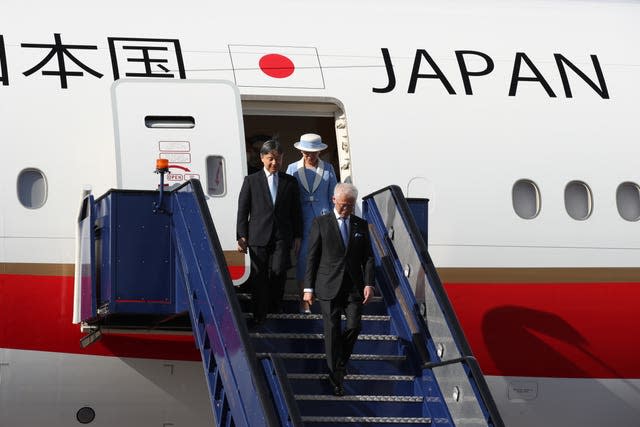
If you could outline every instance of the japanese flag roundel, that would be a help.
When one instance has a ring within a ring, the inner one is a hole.
[[[253,87],[306,88],[311,89],[324,89],[324,80],[318,54],[315,47],[262,46],[258,45],[229,45],[229,49],[236,86]]]

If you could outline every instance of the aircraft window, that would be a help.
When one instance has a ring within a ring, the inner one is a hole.
[[[224,157],[217,155],[212,155],[207,157],[206,162],[207,184],[207,195],[214,197],[220,197],[225,195],[226,191],[226,184],[225,179],[226,175],[225,170],[225,161]]]
[[[17,180],[17,190],[19,201],[25,208],[32,209],[37,209],[43,206],[47,198],[47,181],[43,172],[34,168],[28,168],[21,171]]]
[[[195,127],[195,121],[193,117],[189,116],[145,116],[145,126],[148,128],[179,128],[183,129],[185,128],[189,129]]]
[[[571,181],[566,186],[564,195],[566,212],[575,220],[587,220],[592,213],[593,209],[593,201],[591,189],[589,188],[587,184],[581,181]]]
[[[524,219],[533,219],[539,215],[541,208],[541,199],[540,192],[537,186],[533,181],[526,179],[521,179],[514,184],[512,190],[512,197],[513,209],[518,216]]]
[[[624,182],[618,186],[616,194],[617,208],[619,213],[622,218],[628,221],[638,221],[640,218],[640,188],[637,183],[629,182]]]

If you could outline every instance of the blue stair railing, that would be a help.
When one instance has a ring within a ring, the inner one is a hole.
[[[478,364],[471,351],[429,255],[425,240],[427,227],[420,227],[416,224],[412,210],[399,187],[389,186],[363,198],[363,216],[371,223],[373,246],[377,268],[376,279],[386,302],[394,325],[400,337],[411,344],[413,358],[421,368],[420,379],[417,386],[422,388],[424,395],[432,397],[424,400],[430,411],[444,423],[449,419],[456,425],[465,425],[503,427],[504,425]],[[419,209],[420,217],[426,218],[426,202]],[[436,402],[445,402],[446,409],[437,406]]]
[[[175,243],[177,289],[183,288],[187,291],[193,333],[201,353],[210,394],[212,407],[221,421],[231,415],[235,426],[279,425],[272,403],[269,399],[270,392],[258,365],[255,353],[249,343],[248,331],[226,265],[223,254],[199,181],[192,180],[172,192],[170,206]],[[226,404],[231,414],[225,414]]]
[[[271,353],[266,356],[259,359],[266,375],[270,390],[278,390],[273,395],[281,426],[286,427],[303,427],[303,423],[296,400],[287,376],[286,368],[282,359],[277,353]]]
[[[200,350],[214,418],[215,426],[300,426],[300,418],[291,406],[294,397],[284,381],[280,363],[275,358],[259,361],[251,343],[244,315],[240,308],[199,180],[190,180],[172,191],[160,193],[155,191],[111,190],[96,200],[90,195],[84,199],[78,222],[81,238],[80,317],[85,329],[92,331],[84,341],[86,346],[98,338],[101,330],[158,330],[181,331],[192,329],[197,346]]]

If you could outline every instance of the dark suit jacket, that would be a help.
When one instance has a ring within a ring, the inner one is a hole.
[[[374,263],[367,221],[354,215],[350,215],[350,232],[348,246],[345,250],[334,211],[315,218],[310,231],[307,264],[305,278],[305,288],[314,289],[315,297],[321,300],[327,300],[334,299],[342,286],[345,275],[349,275],[352,282],[362,298],[365,285],[373,285],[374,275]]]
[[[278,172],[278,186],[275,207],[272,201],[266,176],[263,169],[245,177],[239,196],[237,216],[237,238],[246,237],[249,246],[267,246],[273,234],[276,240],[284,240],[290,247],[293,239],[301,237],[302,229],[302,222],[298,184],[296,179],[282,172]]]

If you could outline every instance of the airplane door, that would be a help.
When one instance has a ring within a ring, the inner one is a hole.
[[[200,180],[208,198],[207,202],[235,285],[244,282],[249,275],[249,259],[236,251],[235,227],[238,195],[246,172],[246,155],[241,104],[238,90],[231,82],[218,80],[173,80],[167,81],[135,79],[123,79],[115,82],[112,87],[112,99],[114,114],[117,178],[117,187],[125,189],[158,189],[159,177],[154,172],[156,158],[169,159],[169,172],[165,177],[165,186],[171,187],[193,178]]]

